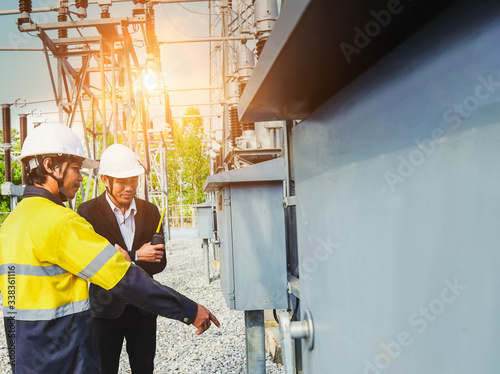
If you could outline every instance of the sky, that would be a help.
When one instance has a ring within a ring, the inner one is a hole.
[[[50,100],[54,98],[47,62],[43,52],[10,51],[0,51],[0,104],[13,103],[17,100],[28,102],[44,100]],[[160,45],[162,66],[165,84],[169,90],[200,88],[209,87],[209,43],[183,43],[181,44],[164,44]],[[156,25],[157,37],[159,41],[173,41],[209,37],[208,1],[162,4],[155,5]],[[0,48],[42,48],[42,42],[37,36],[19,32],[16,23],[19,14],[14,15],[0,15]],[[33,122],[58,121],[57,109],[54,102],[29,104],[23,107],[11,106],[11,120],[13,128],[19,129],[19,114],[28,112],[28,131],[33,126]],[[177,107],[177,105],[209,103],[208,91],[189,91],[183,92],[171,91],[170,98],[174,118],[183,115],[187,106]],[[133,6],[132,1],[125,3],[114,3],[110,8],[111,17],[130,17]],[[49,13],[32,13],[32,18],[36,23],[55,22],[58,12]],[[0,4],[0,12],[19,9],[19,0],[2,0]],[[32,8],[57,7],[58,0],[32,0]],[[99,18],[100,10],[98,5],[88,5],[89,18]],[[161,106],[153,110],[153,116],[163,116],[164,111]],[[209,106],[198,106],[202,114],[209,114]],[[97,35],[95,28],[91,35]],[[51,62],[56,61],[51,56]],[[69,10],[76,10],[73,6]]]

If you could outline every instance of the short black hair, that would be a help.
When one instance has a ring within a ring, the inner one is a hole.
[[[28,175],[26,181],[26,186],[31,186],[37,184],[43,184],[47,181],[48,175],[43,165],[43,160],[47,158],[51,158],[52,162],[52,169],[54,169],[62,167],[63,163],[67,161],[71,163],[77,161],[77,157],[68,155],[52,156],[48,156],[37,156],[39,166],[35,168],[30,172],[28,162],[24,166],[27,171]]]

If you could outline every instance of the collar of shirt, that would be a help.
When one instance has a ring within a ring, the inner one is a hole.
[[[65,207],[65,206],[62,202],[59,197],[51,193],[46,189],[41,187],[35,186],[26,186],[23,194],[23,198],[32,197],[42,197],[46,198],[55,203],[61,206]]]
[[[134,218],[137,211],[135,199],[132,200],[130,205],[125,214],[112,202],[107,193],[106,194],[106,199],[117,220],[118,225],[123,238],[127,247],[126,249],[129,251],[131,250],[135,233],[135,220]]]

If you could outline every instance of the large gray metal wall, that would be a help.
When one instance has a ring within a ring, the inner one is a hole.
[[[293,153],[296,181],[298,238],[302,311],[310,309],[315,324],[315,345],[312,351],[303,350],[304,374],[344,373],[438,373],[442,374],[499,373],[500,366],[500,166],[500,3],[492,1],[460,1],[430,23],[295,128]]]

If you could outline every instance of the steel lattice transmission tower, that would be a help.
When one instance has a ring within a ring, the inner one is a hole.
[[[155,30],[155,18],[154,5],[158,2],[149,0],[130,0],[131,13],[129,17],[111,18],[113,1],[105,0],[90,3],[99,6],[100,18],[94,19],[87,18],[88,1],[78,0],[73,4],[60,0],[57,8],[50,8],[48,16],[54,18],[53,22],[34,23],[31,18],[31,1],[21,0],[19,8],[21,15],[17,22],[19,30],[39,37],[43,44],[55,99],[59,112],[59,121],[72,128],[81,123],[87,154],[97,160],[109,142],[125,144],[135,151],[147,172],[142,184],[139,194],[147,199],[150,194],[157,206],[167,206],[166,164],[165,153],[166,145],[163,128],[153,128],[149,113],[150,103],[156,101],[164,104],[168,103],[168,94],[164,89],[158,43]],[[97,174],[91,174],[81,189],[84,201],[97,195]],[[138,50],[137,43],[145,45],[145,51]]]

